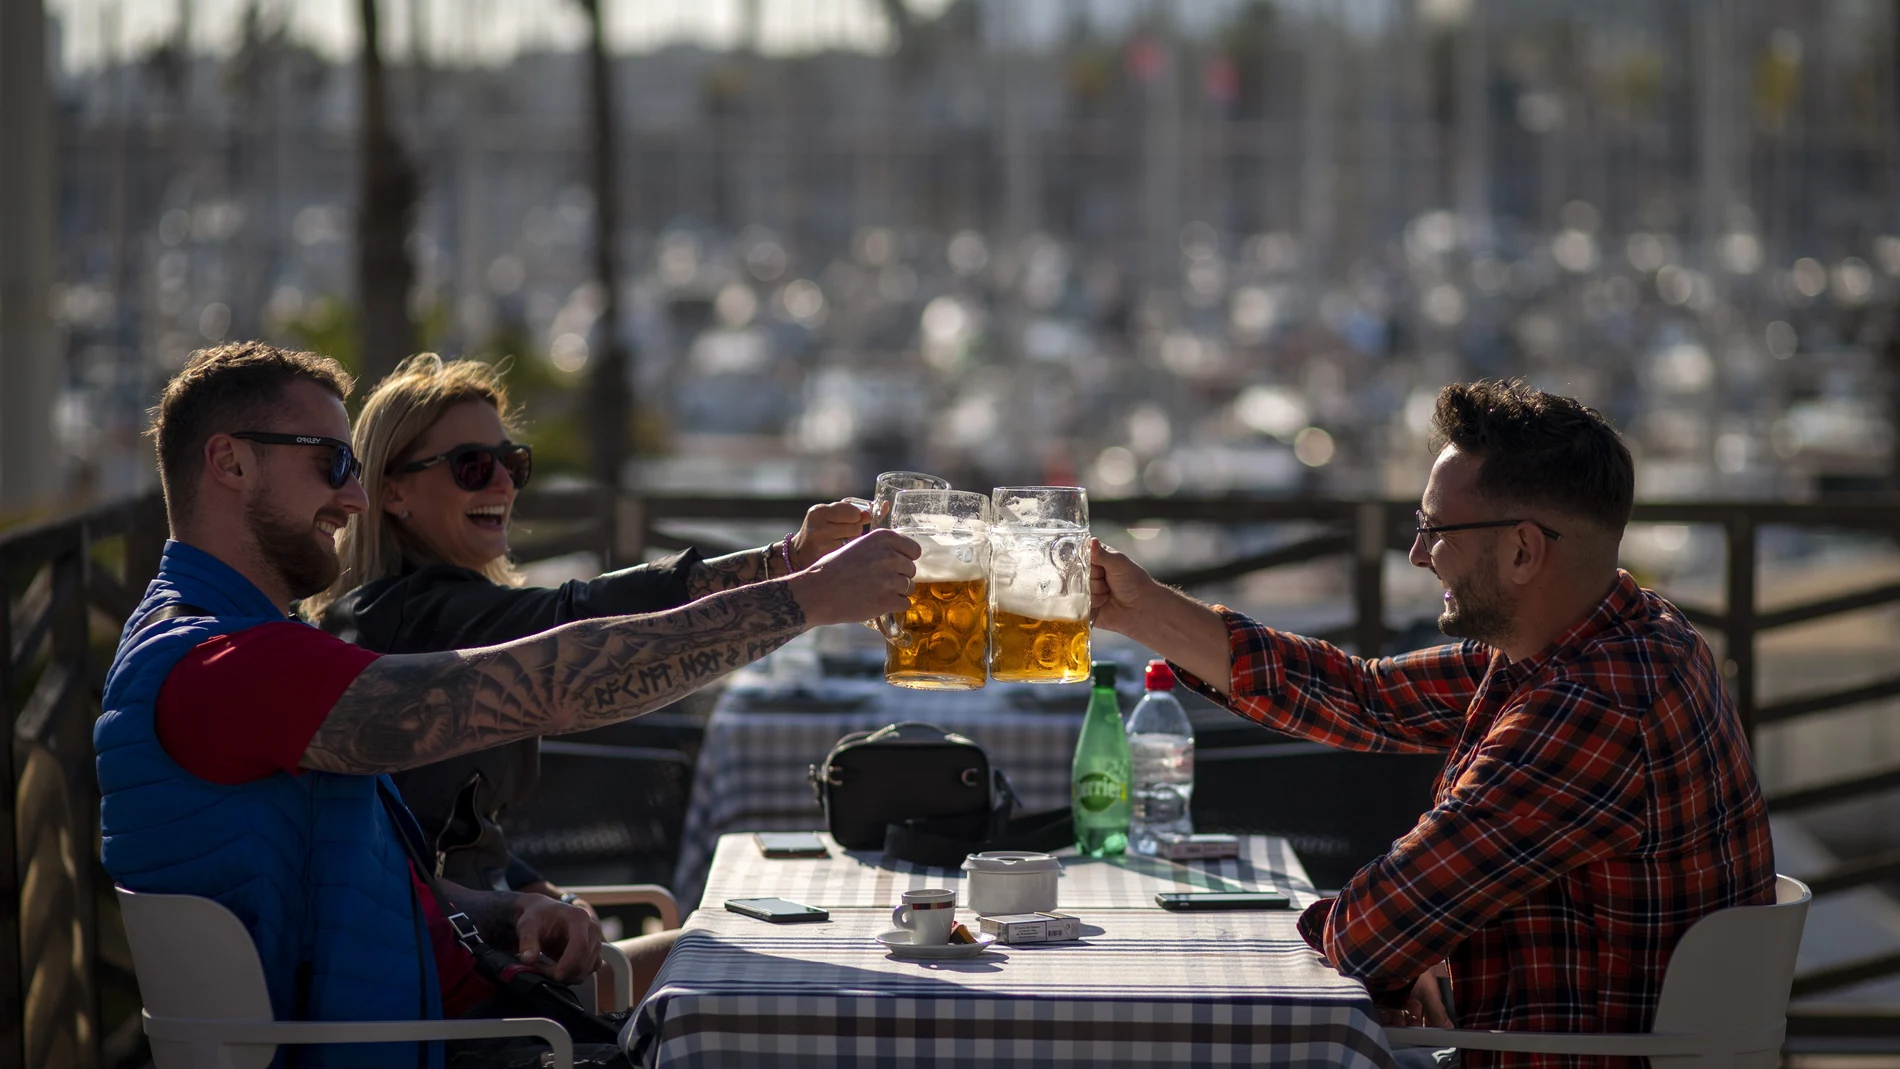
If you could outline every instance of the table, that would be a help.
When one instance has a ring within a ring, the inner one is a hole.
[[[1288,843],[1275,837],[1247,836],[1243,858],[1180,864],[1143,858],[1097,860],[1065,856],[1059,903],[1084,921],[1084,939],[1064,944],[995,948],[969,960],[925,963],[896,959],[875,943],[903,889],[950,886],[966,899],[963,873],[898,863],[883,867],[876,852],[833,852],[828,859],[767,861],[744,833],[720,838],[707,882],[707,903],[731,897],[779,896],[826,907],[833,918],[824,924],[770,925],[714,907],[695,912],[623,1038],[635,1061],[648,1069],[682,1069],[741,1064],[751,1067],[982,1065],[1042,1069],[1189,1064],[1391,1067],[1391,1055],[1363,985],[1332,972],[1295,932],[1297,912],[1173,914],[1154,907],[1153,894],[1163,890],[1279,888],[1303,907],[1316,897]]]
[[[900,689],[876,679],[827,679],[807,689],[781,687],[766,671],[738,672],[709,717],[698,756],[671,889],[686,909],[697,906],[715,843],[723,833],[735,830],[807,830],[823,827],[824,817],[807,778],[807,766],[820,763],[841,736],[901,721],[923,721],[962,733],[985,747],[993,765],[1007,773],[1025,812],[1069,805],[1071,762],[1087,702],[1088,686],[1038,687],[994,683],[975,691],[937,692]]]

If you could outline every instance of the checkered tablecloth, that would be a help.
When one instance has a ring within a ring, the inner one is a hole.
[[[820,762],[842,735],[901,721],[922,721],[962,733],[985,747],[993,765],[1006,772],[1026,812],[1068,805],[1073,750],[1087,704],[1087,688],[1035,688],[1029,697],[1058,708],[1025,708],[1028,688],[994,684],[970,692],[911,691],[876,681],[826,681],[825,697],[780,696],[757,686],[742,672],[716,705],[701,742],[672,888],[677,898],[689,908],[698,905],[714,846],[720,835],[737,830],[809,830],[823,827],[824,818],[807,779],[807,766]]]
[[[885,866],[878,852],[845,852],[827,835],[820,835],[834,855],[827,859],[765,859],[749,836],[740,834],[722,838],[705,890],[704,907],[718,910],[727,899],[760,896],[759,886],[771,886],[771,894],[825,908],[894,907],[903,891],[927,887],[947,887],[957,891],[959,901],[967,901],[967,873],[894,861]],[[1312,901],[1315,895],[1291,846],[1279,837],[1251,836],[1243,840],[1247,849],[1244,857],[1182,864],[1133,855],[1106,860],[1073,857],[1073,847],[1062,853],[1064,866],[1058,884],[1058,900],[1065,910],[1155,909],[1154,894],[1164,891],[1244,891],[1274,889],[1289,894],[1300,907]]]
[[[1307,903],[1313,892],[1285,842],[1253,836],[1242,859],[1224,862],[1114,864],[1067,858],[1058,902],[1083,919],[1083,939],[1065,944],[993,948],[972,959],[927,963],[897,959],[873,940],[890,926],[889,902],[907,885],[961,887],[959,875],[945,870],[877,869],[875,855],[835,855],[828,860],[763,862],[747,835],[721,839],[708,884],[708,900],[731,889],[747,895],[799,898],[832,910],[826,924],[771,925],[712,907],[696,912],[623,1038],[637,1063],[655,1069],[940,1065],[1072,1069],[1171,1064],[1391,1067],[1391,1057],[1364,987],[1329,970],[1295,933],[1296,912],[1174,914],[1152,907],[1152,894],[1167,889],[1276,887]]]

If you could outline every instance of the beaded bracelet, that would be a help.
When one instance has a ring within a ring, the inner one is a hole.
[[[780,544],[781,554],[787,569],[788,576],[797,571],[793,563],[790,547],[793,536],[788,534]]]

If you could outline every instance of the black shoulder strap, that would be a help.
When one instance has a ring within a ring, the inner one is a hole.
[[[473,956],[478,974],[527,1003],[535,1014],[552,1018],[577,1042],[617,1044],[619,1031],[586,1008],[565,987],[517,962],[514,957],[486,943],[473,921],[450,902],[425,854],[421,830],[401,802],[391,794],[387,782],[379,779],[378,793],[409,863],[466,950]],[[434,967],[431,957],[423,956],[424,967]]]
[[[203,617],[216,616],[212,612],[197,606],[181,602],[173,602],[154,610],[141,619],[131,633],[136,634],[160,622],[181,617]]]
[[[969,820],[962,817],[917,819],[887,825],[883,857],[932,867],[957,868],[968,854],[994,850],[1054,851],[1075,842],[1072,814],[1068,807],[1012,817],[1018,800],[1008,779],[1000,769],[993,769],[996,803],[989,815],[987,836],[977,839],[968,838]]]

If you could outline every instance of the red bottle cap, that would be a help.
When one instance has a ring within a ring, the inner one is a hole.
[[[1176,685],[1176,677],[1166,661],[1157,659],[1149,661],[1145,670],[1145,689],[1150,690],[1172,690]]]

